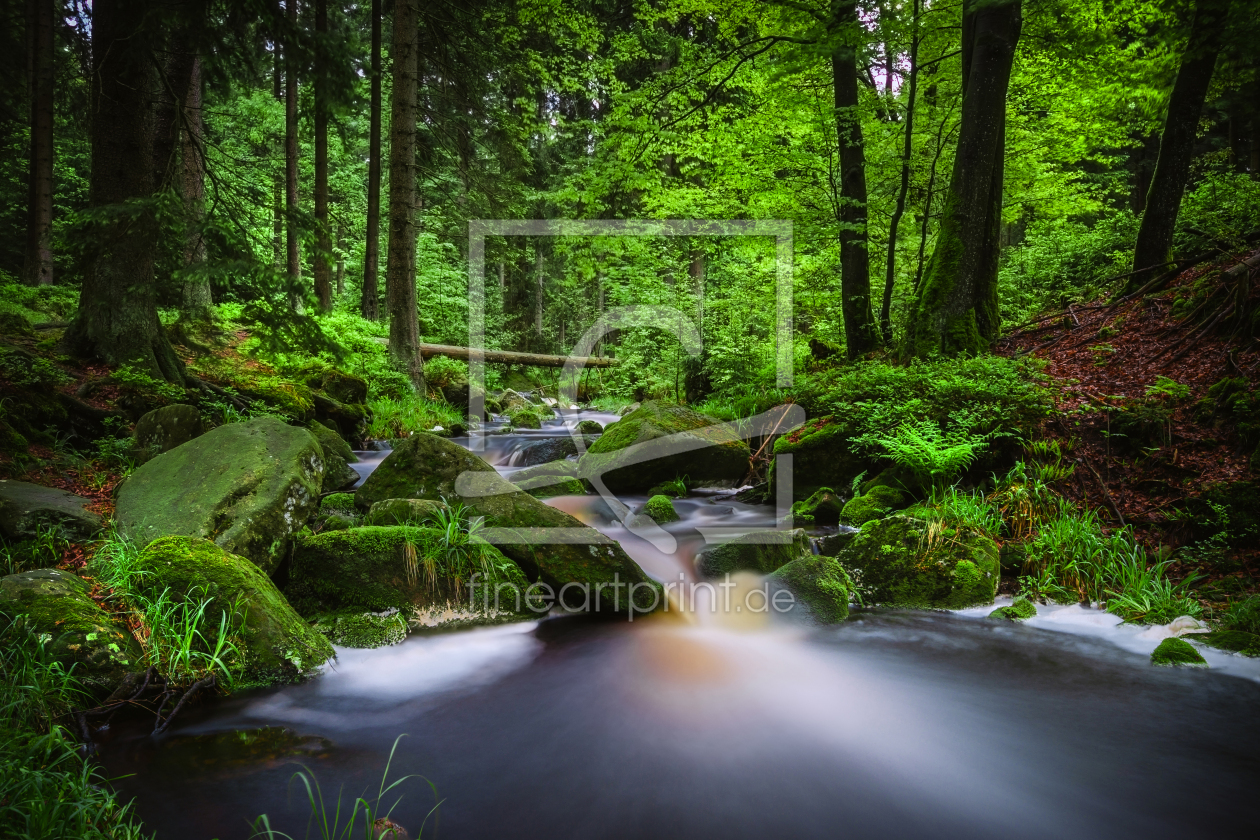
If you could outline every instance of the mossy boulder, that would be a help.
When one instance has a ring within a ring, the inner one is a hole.
[[[856,528],[869,521],[880,518],[893,511],[904,507],[908,501],[901,491],[885,485],[876,485],[863,495],[857,496],[845,503],[840,513],[840,521]]]
[[[90,588],[86,582],[73,574],[55,569],[39,569],[0,578],[0,609],[12,617],[24,615],[27,626],[42,638],[53,657],[67,667],[73,665],[75,676],[96,693],[107,694],[120,683],[127,673],[144,670],[143,655],[137,643],[124,626],[89,597]]]
[[[571,436],[544,438],[532,441],[522,446],[520,450],[513,454],[511,465],[525,467],[533,466],[566,459],[579,453],[577,441]],[[589,449],[598,438],[594,437],[582,437],[582,449]]]
[[[643,512],[657,523],[662,524],[679,521],[680,517],[675,510],[669,497],[664,495],[655,495],[650,498],[643,508]]]
[[[1037,616],[1037,612],[1035,604],[1029,600],[1021,597],[1014,600],[1011,605],[995,609],[987,617],[991,619],[1021,621]]]
[[[560,460],[529,467],[513,472],[507,476],[511,483],[539,499],[563,495],[584,495],[587,489],[577,477],[577,465],[575,461]]]
[[[1174,637],[1163,640],[1152,653],[1150,659],[1151,663],[1155,665],[1166,666],[1208,667],[1207,662],[1193,645],[1182,639]]]
[[[302,528],[317,506],[324,472],[322,448],[307,429],[290,426],[271,416],[221,426],[192,441],[156,457],[137,469],[123,484],[117,499],[116,520],[123,533],[142,544],[161,536],[180,535],[210,539],[230,553],[247,557],[267,574],[277,569],[291,535]]]
[[[364,518],[363,524],[384,526],[403,525],[419,525],[433,522],[439,513],[447,509],[445,503],[424,499],[389,499],[374,503]]]
[[[319,616],[313,623],[313,628],[324,636],[334,645],[353,648],[377,648],[401,643],[407,637],[408,625],[405,616],[399,610],[391,609],[377,613],[351,609],[337,611]]]
[[[348,465],[359,460],[339,434],[318,421],[312,421],[307,427],[318,441],[323,454],[324,472],[322,491],[326,493],[344,489],[353,485],[359,480],[359,474]]]
[[[174,404],[155,409],[143,415],[136,424],[133,434],[136,454],[142,459],[146,460],[154,455],[168,451],[200,436],[205,430],[205,425],[199,410],[192,405]]]
[[[241,657],[232,667],[244,685],[262,685],[292,681],[310,673],[334,655],[326,639],[310,628],[293,609],[271,580],[251,560],[228,552],[209,540],[188,536],[169,536],[152,541],[140,554],[136,567],[140,593],[154,599],[168,588],[177,597],[200,599],[209,597],[213,599],[205,612],[210,626],[218,626],[222,614],[238,604],[243,613]]]
[[[62,538],[69,541],[88,541],[96,538],[102,530],[103,520],[99,515],[87,509],[90,500],[59,489],[13,480],[0,480],[0,534],[10,540],[22,540],[36,536],[41,529],[53,529]]]
[[[794,503],[792,507],[793,516],[802,517],[802,521],[819,525],[834,525],[839,523],[842,510],[844,506],[839,496],[830,488],[823,487],[819,489],[806,500]]]
[[[1260,635],[1238,630],[1219,630],[1207,634],[1197,635],[1197,640],[1211,647],[1229,651],[1252,657],[1260,657]]]
[[[357,506],[362,510],[383,499],[404,498],[463,500],[472,515],[485,517],[487,526],[495,529],[489,538],[533,581],[540,580],[555,588],[571,584],[634,586],[637,609],[647,604],[659,605],[660,587],[638,567],[617,543],[564,512],[548,506],[498,474],[496,470],[477,455],[435,435],[419,434],[402,441],[355,493]],[[624,596],[617,603],[628,609]],[[538,529],[565,529],[547,533]]]
[[[926,521],[895,513],[887,518],[867,522],[836,558],[850,570],[870,602],[898,607],[959,609],[991,603],[995,597],[1000,571],[998,545],[991,539],[968,529],[930,528]]]
[[[811,553],[809,539],[803,528],[789,531],[761,532],[750,533],[700,552],[695,559],[697,571],[705,577],[718,577],[741,570],[745,570],[768,574],[797,559]]]
[[[775,455],[792,454],[792,491],[794,500],[805,500],[823,488],[848,487],[856,476],[869,469],[869,459],[857,453],[850,442],[853,430],[832,415],[811,420],[777,439],[773,449]],[[777,491],[777,466],[773,460],[770,476],[772,495]]]
[[[327,368],[316,375],[307,379],[308,386],[322,391],[330,397],[341,403],[358,405],[366,402],[368,393],[368,383],[361,377],[332,368]]]
[[[521,409],[509,412],[509,420],[514,427],[520,429],[529,429],[536,430],[541,429],[543,416],[537,411],[533,409]]]
[[[703,415],[689,408],[649,400],[607,428],[579,461],[579,476],[588,480],[599,476],[612,493],[642,491],[681,475],[687,475],[695,485],[718,484],[732,485],[747,475],[750,455],[747,445],[717,419]]]
[[[298,610],[307,615],[347,609],[370,612],[399,611],[408,622],[428,626],[468,626],[512,620],[529,613],[526,597],[529,584],[517,566],[492,546],[483,543],[469,547],[463,556],[451,553],[442,540],[442,532],[434,528],[407,526],[365,526],[336,532],[298,537],[285,590]]]
[[[348,492],[335,492],[327,495],[320,499],[319,508],[320,512],[343,511],[355,511],[355,494]]]
[[[604,431],[604,427],[596,421],[588,419],[584,419],[579,421],[576,425],[575,430],[579,435],[596,435],[600,434]]]
[[[510,389],[506,389],[494,400],[497,404],[500,410],[498,413],[510,413],[515,411],[532,409],[534,405],[528,398],[514,390]]]
[[[835,558],[819,555],[807,555],[796,559],[779,568],[769,576],[769,581],[782,585],[792,592],[795,597],[806,605],[815,617],[824,623],[835,623],[845,620],[849,614],[849,605],[852,595],[852,583],[846,570]]]

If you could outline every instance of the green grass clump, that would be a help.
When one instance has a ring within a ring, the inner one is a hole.
[[[366,431],[370,438],[385,440],[407,437],[415,433],[431,431],[437,425],[447,429],[457,422],[463,422],[464,416],[463,410],[448,403],[435,401],[413,394],[408,394],[398,397],[385,397],[369,398],[368,407],[372,414]]]
[[[1163,666],[1209,667],[1202,656],[1191,644],[1180,638],[1167,638],[1151,654],[1151,664]]]
[[[938,520],[952,527],[970,528],[991,537],[998,537],[1004,525],[1003,513],[981,491],[971,492],[959,490],[955,485],[941,489],[934,490],[929,500],[917,506],[913,513],[931,521]]]

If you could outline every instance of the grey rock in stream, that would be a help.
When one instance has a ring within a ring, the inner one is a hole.
[[[91,501],[59,489],[13,480],[0,480],[0,534],[11,540],[21,540],[35,536],[41,528],[52,528],[64,539],[71,541],[84,541],[96,538],[102,530],[103,522],[99,515],[85,508]]]

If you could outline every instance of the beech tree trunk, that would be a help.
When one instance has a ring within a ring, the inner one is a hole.
[[[395,362],[407,375],[420,395],[425,393],[423,364],[421,356],[414,267],[416,236],[414,213],[416,197],[416,149],[418,70],[418,0],[395,0],[391,54],[393,61],[391,108],[389,219],[386,278],[390,322],[389,351]]]
[[[380,316],[378,277],[381,177],[381,126],[382,104],[381,43],[381,0],[372,0],[371,11],[371,74],[369,152],[366,234],[361,310],[362,317],[371,320],[378,320]]]
[[[858,82],[855,48],[844,41],[851,41],[858,25],[857,7],[853,1],[837,0],[833,5],[833,36],[842,39],[833,50],[831,57],[834,91],[835,118],[840,161],[839,195],[836,201],[840,243],[842,308],[847,349],[850,358],[856,358],[879,346],[879,337],[873,314],[870,283],[867,225],[867,190],[863,141],[858,104]],[[840,30],[854,30],[841,35]]]
[[[901,219],[904,215],[909,185],[918,74],[917,60],[919,41],[919,26],[920,0],[914,0],[912,7],[912,33],[909,57],[909,86],[905,120],[900,183],[895,207],[890,223],[883,300],[880,318],[880,329],[885,344],[892,344],[891,303],[894,287],[897,235]],[[888,67],[890,96],[892,63],[890,58]]]
[[[299,207],[298,180],[299,153],[297,131],[298,70],[296,57],[293,50],[285,50],[285,113],[286,123],[285,152],[286,265],[286,271],[289,287],[289,301],[292,309],[297,310],[301,302],[300,287],[301,273],[300,232],[297,226]],[[297,0],[285,0],[288,20],[292,28],[296,30],[298,18]]]
[[[183,383],[183,365],[174,353],[158,319],[154,269],[157,230],[152,208],[144,203],[153,196],[154,102],[157,81],[152,62],[153,46],[146,20],[146,4],[139,0],[96,0],[93,7],[93,46],[90,203],[93,208],[113,207],[116,212],[96,226],[97,250],[84,277],[77,316],[62,339],[66,350],[81,357],[96,358],[112,365],[130,364],[156,378]]]
[[[1197,0],[1191,30],[1170,98],[1155,168],[1147,196],[1134,254],[1133,271],[1125,291],[1135,291],[1172,260],[1172,240],[1180,203],[1189,174],[1200,115],[1212,77],[1228,7],[1228,0]]]
[[[194,55],[184,103],[183,129],[181,134],[182,193],[188,225],[188,237],[185,249],[185,266],[194,270],[183,282],[181,309],[184,316],[197,320],[211,318],[212,292],[208,276],[195,269],[205,263],[206,247],[200,224],[204,214],[205,176],[203,136],[201,60]]]
[[[323,313],[332,309],[331,259],[332,245],[329,225],[328,150],[328,86],[325,54],[326,46],[321,39],[317,45],[314,82],[315,183],[314,190],[314,209],[316,232],[316,247],[313,262],[314,288],[318,308]],[[315,0],[315,27],[318,35],[323,36],[328,33],[327,0]]]
[[[53,283],[53,258],[51,245],[53,194],[53,165],[54,51],[53,36],[54,0],[28,0],[28,22],[30,66],[30,140],[29,193],[27,238],[22,279],[29,285],[48,285]]]
[[[946,191],[936,245],[917,294],[903,355],[915,357],[983,352],[999,334],[997,279],[1004,165],[1006,97],[1014,55],[1022,27],[1021,0],[965,0],[962,36],[963,97],[961,126],[950,183]]]

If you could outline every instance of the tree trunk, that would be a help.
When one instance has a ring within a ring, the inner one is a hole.
[[[1147,196],[1134,254],[1133,271],[1125,291],[1133,291],[1145,284],[1153,272],[1159,271],[1170,262],[1174,227],[1191,165],[1199,118],[1212,77],[1229,0],[1197,0],[1190,34],[1170,98],[1156,165]]]
[[[1022,22],[1020,0],[965,0],[962,39],[963,94],[962,119],[956,154],[933,255],[918,293],[908,332],[905,355],[916,357],[983,352],[998,335],[999,325],[997,278],[1004,164],[1006,94]]]
[[[100,359],[111,365],[130,364],[154,377],[183,383],[183,365],[174,353],[158,319],[154,273],[156,226],[152,208],[143,203],[153,196],[154,97],[156,84],[145,6],[137,0],[96,0],[93,9],[93,46],[90,202],[93,208],[113,207],[119,210],[97,226],[97,248],[82,284],[78,313],[63,340],[65,348],[78,356]]]
[[[313,262],[314,288],[319,311],[328,312],[332,308],[331,259],[332,248],[328,206],[329,200],[328,175],[328,87],[325,53],[327,47],[321,37],[316,46],[314,104],[315,179],[314,196],[316,236],[316,246]],[[328,31],[327,0],[315,0],[315,24],[317,35],[325,37]]]
[[[369,153],[366,232],[366,240],[361,307],[361,315],[368,320],[378,320],[380,316],[379,290],[378,283],[381,172],[381,126],[382,104],[381,43],[381,0],[371,0],[371,74]]]
[[[425,392],[423,364],[419,349],[420,343],[414,265],[416,238],[414,215],[416,188],[416,160],[418,61],[418,23],[417,0],[395,0],[391,53],[393,61],[391,116],[389,215],[386,280],[390,320],[389,351],[396,364],[406,372],[413,385],[422,396]]]
[[[298,84],[297,60],[293,50],[285,50],[285,111],[286,133],[285,139],[286,229],[286,269],[290,307],[296,311],[301,303],[300,286],[301,275],[300,234],[297,226],[299,209],[298,178],[299,161],[297,112]],[[298,0],[285,0],[287,16],[292,29],[296,29],[298,20]]]
[[[286,170],[278,167],[273,170],[273,264],[278,271],[285,264],[284,225],[285,179]],[[284,102],[282,82],[283,72],[281,47],[277,42],[273,47],[273,96],[277,102]],[[277,137],[273,138],[277,158],[283,156],[284,139]]]
[[[883,301],[880,318],[880,329],[885,344],[892,344],[891,303],[894,287],[897,235],[900,223],[905,211],[910,175],[918,72],[917,59],[919,40],[919,24],[920,0],[914,0],[912,8],[912,33],[909,60],[909,86],[905,122],[900,183],[895,208],[890,223]],[[892,63],[890,58],[888,72],[892,73]]]
[[[182,285],[182,315],[198,321],[211,318],[212,292],[208,276],[194,268],[205,263],[206,248],[201,223],[204,213],[204,174],[201,63],[199,57],[194,56],[184,106],[183,130],[181,134],[182,193],[188,224],[188,237],[185,249],[185,267],[194,270]]]
[[[535,333],[541,339],[543,333],[544,311],[544,261],[543,246],[540,239],[535,239]]]
[[[53,34],[54,0],[29,0],[28,21],[30,60],[30,154],[27,240],[23,270],[23,279],[29,286],[53,284],[53,258],[51,245],[53,194],[53,161],[54,57]]]
[[[863,141],[858,104],[857,68],[855,48],[842,42],[833,49],[831,59],[833,75],[835,115],[840,160],[839,195],[836,202],[841,258],[841,297],[848,357],[855,358],[878,347],[879,339],[873,315],[870,284],[867,224],[867,190]],[[856,28],[859,24],[856,3],[836,0],[833,7],[833,36],[847,40],[854,36],[850,33],[840,34],[839,30]]]

